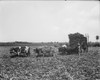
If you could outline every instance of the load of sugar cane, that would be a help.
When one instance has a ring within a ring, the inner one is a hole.
[[[83,47],[87,48],[87,39],[83,34],[77,33],[73,33],[75,34],[70,34],[68,35],[69,39],[69,46],[72,48],[74,48],[78,46],[79,44],[82,48]]]

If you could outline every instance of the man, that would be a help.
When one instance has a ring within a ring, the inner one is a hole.
[[[19,56],[21,52],[21,46],[18,47],[19,49],[20,50],[17,52]]]
[[[80,43],[78,43],[78,51],[79,53],[82,52]]]
[[[27,54],[28,53],[29,47],[27,46],[25,46],[25,50]]]

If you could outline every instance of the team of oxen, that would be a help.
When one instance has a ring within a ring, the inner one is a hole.
[[[47,47],[49,46],[41,46],[43,47],[36,48],[33,50],[36,54],[36,57],[42,57],[40,56],[47,57],[51,57],[55,54],[53,53],[56,53],[55,48],[52,46]]]
[[[36,57],[41,57],[42,56],[46,57],[53,56],[55,52],[55,51],[54,47],[50,46],[51,47],[45,47],[41,46],[43,47],[39,47],[32,49],[31,47],[32,51],[31,53],[30,48],[29,46],[16,46],[18,47],[14,47],[10,49],[11,58],[12,57],[16,57],[17,56],[24,57],[31,56],[29,55],[33,52],[35,55],[36,53]]]
[[[36,54],[36,57],[43,57],[41,56],[45,57],[49,57],[54,56],[55,53],[58,53],[60,55],[66,55],[64,54],[69,55],[74,54],[78,54],[82,52],[87,52],[87,47],[82,46],[79,44],[77,44],[77,46],[73,48],[69,47],[65,45],[63,45],[57,48],[58,47],[51,46],[43,47],[45,46],[35,48],[31,50],[35,53],[33,54]],[[30,56],[31,53],[30,48],[29,46],[17,46],[19,47],[14,47],[10,49],[11,58],[12,57],[18,56],[25,57]],[[56,48],[57,50],[58,51],[55,50]]]

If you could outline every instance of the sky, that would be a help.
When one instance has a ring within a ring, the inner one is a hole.
[[[68,36],[68,34],[78,32],[82,34],[88,34],[89,36],[89,41],[96,41],[95,36],[98,35],[100,36],[100,2],[98,1],[0,1],[0,42],[5,42],[18,41],[37,42],[67,42],[69,41]]]

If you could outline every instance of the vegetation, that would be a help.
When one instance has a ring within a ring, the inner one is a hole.
[[[45,46],[43,45],[52,46],[58,47],[64,44],[68,45],[68,42],[50,42],[44,43],[42,42],[38,43],[24,42],[4,42],[6,43],[2,42],[4,43],[0,42],[0,46],[27,46],[25,45],[30,46]],[[88,46],[91,47],[100,47],[100,42],[88,42]]]
[[[0,46],[27,46],[25,45],[30,46],[45,46],[45,45],[49,46],[53,46],[57,47],[62,45],[65,44],[69,44],[66,42],[36,42],[38,43],[32,42],[22,42],[16,41],[14,42],[0,42]]]
[[[51,57],[44,57],[36,58],[32,55],[33,56],[23,58],[19,57],[13,58],[9,58],[9,55],[7,55],[9,48],[10,47],[2,47],[0,50],[0,57],[1,56],[3,56],[3,57],[0,58],[0,80],[93,80],[100,79],[100,51],[94,50],[96,48],[92,48],[88,53],[82,53],[79,55],[70,55],[64,56],[58,55],[56,54],[55,56]],[[2,53],[7,53],[4,56],[2,55],[1,54]],[[58,53],[57,51],[56,53]]]
[[[88,45],[90,47],[100,47],[100,42],[89,42]]]

